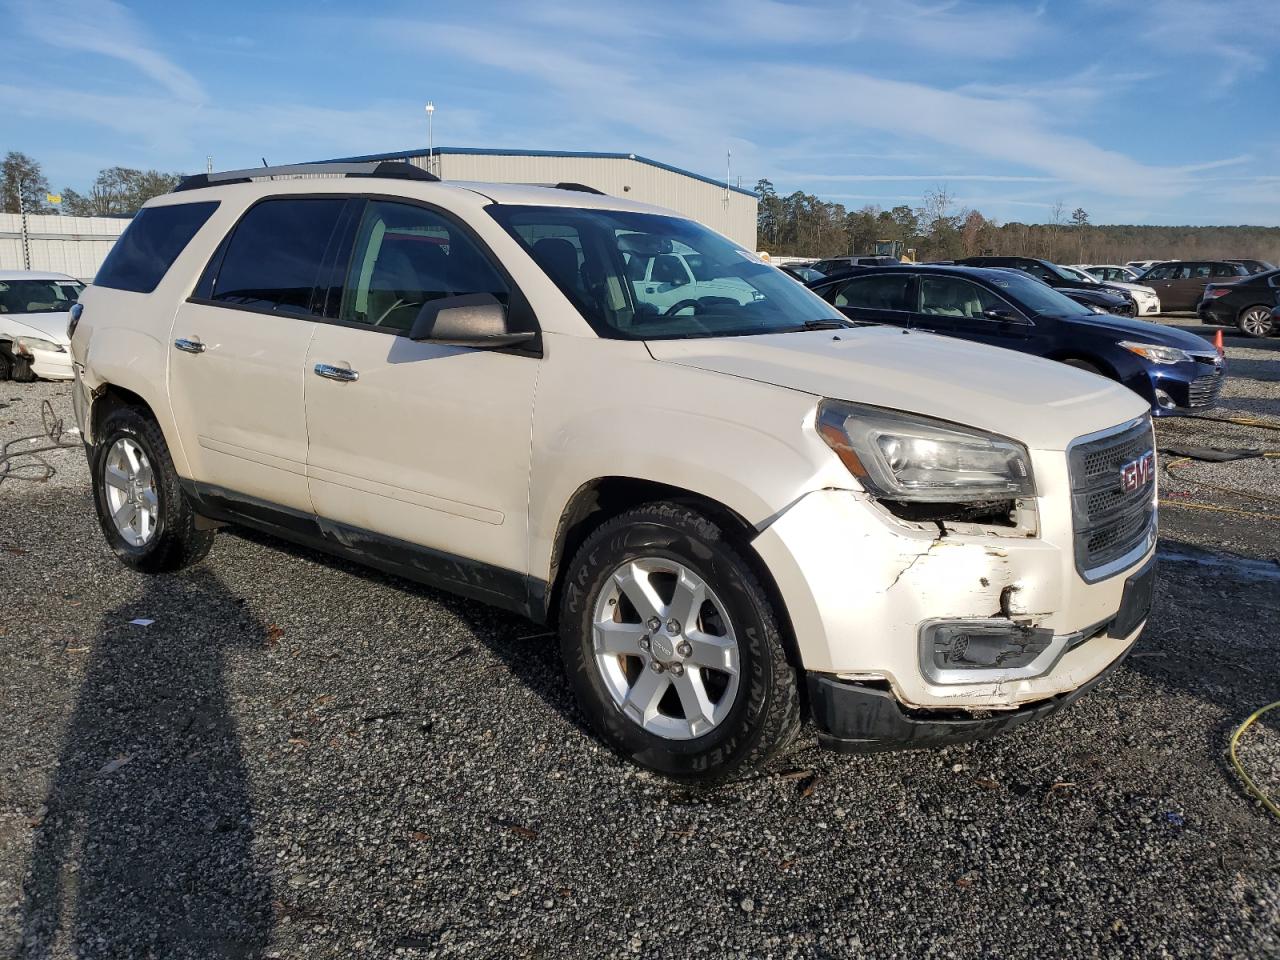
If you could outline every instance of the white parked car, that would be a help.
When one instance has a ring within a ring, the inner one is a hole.
[[[1075,279],[1098,284],[1104,287],[1123,290],[1131,296],[1135,304],[1137,316],[1157,315],[1162,311],[1158,295],[1154,289],[1148,286],[1129,282],[1101,279],[1090,270],[1080,267],[1059,265],[1059,268]]]
[[[149,201],[121,237],[73,314],[74,404],[86,440],[100,525],[113,552],[131,568],[162,574],[200,561],[222,523],[241,523],[551,623],[583,711],[606,742],[639,764],[682,781],[716,781],[765,762],[787,746],[807,713],[825,746],[847,751],[937,746],[991,735],[1066,707],[1128,655],[1148,617],[1154,581],[1155,457],[1148,404],[1123,386],[1055,362],[923,332],[851,323],[812,292],[712,230],[668,211],[619,198],[530,185],[446,183],[403,163],[247,170],[189,178],[174,193]],[[693,276],[678,301],[629,263],[677,255]],[[752,295],[702,294],[698,272]]]
[[[1099,280],[1106,282],[1112,282],[1131,283],[1136,281],[1139,273],[1131,267],[1112,264],[1074,264],[1075,268],[1089,273]]]
[[[70,309],[78,299],[85,285],[68,275],[31,271],[0,271],[0,381],[12,379],[24,382],[39,378],[62,381],[73,378],[67,330]]]

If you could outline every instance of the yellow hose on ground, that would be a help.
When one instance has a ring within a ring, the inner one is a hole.
[[[1229,745],[1229,759],[1237,773],[1244,783],[1248,792],[1254,796],[1273,814],[1280,818],[1280,807],[1258,787],[1250,777],[1239,760],[1237,754],[1237,745],[1242,734],[1260,717],[1269,711],[1280,706],[1280,701],[1276,701],[1257,710],[1246,719],[1233,733]]]

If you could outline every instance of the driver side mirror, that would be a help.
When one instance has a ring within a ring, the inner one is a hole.
[[[450,345],[486,349],[495,349],[527,343],[537,335],[533,332],[513,332],[509,330],[507,308],[488,292],[445,297],[429,301],[421,307],[409,332],[409,338],[414,341],[426,341]]]

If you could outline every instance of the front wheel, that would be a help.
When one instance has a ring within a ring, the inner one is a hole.
[[[1274,331],[1274,322],[1272,312],[1269,307],[1259,305],[1250,307],[1241,312],[1238,322],[1238,326],[1242,333],[1252,338],[1264,338],[1270,336]]]
[[[677,780],[712,784],[766,763],[793,739],[799,727],[799,698],[796,672],[786,658],[777,617],[767,594],[747,562],[712,520],[685,505],[664,502],[641,506],[602,525],[585,542],[569,566],[559,614],[563,656],[580,703],[595,729],[611,746],[640,765]]]
[[[97,440],[90,452],[96,508],[107,543],[123,563],[148,574],[175,571],[200,561],[210,551],[215,531],[197,528],[197,516],[183,493],[163,435],[156,421],[135,409],[124,406],[109,413],[98,432]]]

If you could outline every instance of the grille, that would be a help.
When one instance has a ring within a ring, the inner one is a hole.
[[[1074,442],[1068,452],[1071,483],[1076,566],[1082,577],[1091,582],[1108,575],[1107,566],[1148,545],[1155,526],[1154,480],[1128,493],[1121,488],[1121,467],[1155,450],[1150,417],[1145,417],[1100,437]]]
[[[1190,385],[1188,395],[1189,406],[1194,407],[1208,406],[1215,402],[1223,385],[1224,379],[1222,367],[1218,367],[1213,373],[1200,376],[1195,378]]]

